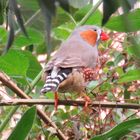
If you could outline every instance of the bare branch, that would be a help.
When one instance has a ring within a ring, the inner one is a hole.
[[[8,87],[10,89],[18,95],[16,96],[18,96],[25,99],[30,99],[30,97],[21,90],[15,83],[11,80],[10,79],[7,75],[1,72],[0,73],[0,80],[3,84],[4,85]],[[46,124],[51,125],[54,129],[55,127],[55,129],[57,133],[56,135],[58,136],[60,140],[67,140],[67,139],[61,131],[56,125],[46,114],[46,113],[41,110],[37,107],[37,112],[39,116]]]
[[[1,100],[0,102],[0,106],[7,106],[22,105],[34,105],[38,104],[45,105],[54,105],[54,100],[46,99],[12,99],[8,100]],[[93,102],[89,103],[89,106],[95,107],[99,107],[114,108],[118,108],[133,109],[140,109],[140,104],[128,103],[111,102],[106,102],[92,101]],[[85,101],[81,100],[76,101],[74,100],[59,100],[58,103],[58,105],[73,106],[83,106],[85,105]]]

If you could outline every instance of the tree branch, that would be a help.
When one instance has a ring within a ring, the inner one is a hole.
[[[5,127],[8,123],[10,119],[19,107],[20,106],[15,106],[11,108],[11,109],[8,113],[5,118],[2,122],[0,126],[0,132],[2,132]],[[28,95],[32,90],[41,78],[42,72],[43,71],[41,71],[32,82],[31,84],[30,82],[30,86],[26,88],[25,93]],[[11,96],[10,98],[12,99]],[[9,79],[10,81],[10,78]]]
[[[26,99],[31,99],[28,95],[23,92],[15,83],[11,80],[10,79],[8,76],[1,72],[0,73],[0,81],[6,86],[14,92],[20,97]],[[55,127],[55,129],[57,133],[56,135],[58,136],[60,140],[67,140],[67,139],[61,131],[56,125],[45,113],[46,112],[44,112],[37,107],[37,113],[39,116],[45,123],[51,125],[54,129]]]
[[[45,105],[54,105],[54,100],[46,99],[12,99],[8,100],[1,100],[0,102],[0,106],[7,106],[22,105],[34,105],[38,104]],[[91,101],[93,102],[89,103],[89,106],[95,107],[99,107],[114,108],[118,108],[133,109],[140,109],[140,104],[128,103],[111,102],[104,102],[96,101]],[[83,106],[85,105],[85,101],[81,100],[77,101],[73,100],[59,100],[58,103],[58,105],[73,106]]]

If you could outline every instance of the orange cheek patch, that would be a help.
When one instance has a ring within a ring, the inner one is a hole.
[[[96,44],[97,36],[97,32],[90,30],[86,30],[88,31],[84,31],[80,33],[80,36],[87,42],[91,45],[94,46]]]

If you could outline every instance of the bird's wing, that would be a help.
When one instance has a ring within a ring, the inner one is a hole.
[[[47,70],[51,70],[54,66],[59,67],[65,68],[72,67],[94,67],[96,63],[98,55],[98,52],[96,47],[93,47],[88,44],[84,41],[79,39],[79,41],[77,41],[77,38],[70,38],[60,46],[60,48],[54,56],[47,64],[45,68],[46,72]]]

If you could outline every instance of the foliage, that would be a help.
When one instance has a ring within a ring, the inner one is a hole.
[[[19,139],[24,140],[27,136],[29,132],[30,131],[33,124],[33,122],[35,118],[36,112],[36,108],[34,107],[32,107],[25,112],[20,120],[13,131],[8,138],[8,140],[12,140]]]
[[[134,119],[132,120],[126,121],[119,124],[111,130],[100,135],[98,135],[91,139],[92,140],[99,140],[106,139],[117,140],[121,138],[123,136],[124,136],[129,133],[138,125],[139,125],[140,121],[140,119]]]
[[[51,4],[49,0],[1,0],[0,3],[0,60],[0,70],[6,73],[22,90],[29,89],[35,81],[35,79],[46,62],[46,56],[49,60],[49,54],[55,52],[58,48],[61,42],[67,39],[67,38],[74,29],[74,28],[80,24],[95,24],[99,26],[104,25],[104,29],[110,36],[110,40],[105,43],[101,42],[99,46],[100,64],[94,69],[95,73],[95,80],[88,84],[87,95],[94,101],[109,101],[119,103],[135,103],[139,104],[140,86],[140,55],[139,37],[140,21],[139,16],[140,10],[134,8],[134,5],[137,1],[126,0],[123,4],[121,0],[112,1],[114,0],[103,0],[103,11],[99,8],[92,9],[93,7],[90,1],[80,0],[79,5],[74,6],[77,1],[70,0],[69,3],[65,0],[51,0]],[[57,125],[62,132],[70,139],[89,139],[93,140],[98,139],[134,139],[139,137],[139,114],[139,110],[111,108],[100,108],[102,107],[91,108],[85,113],[81,107],[60,106],[56,112],[54,112],[54,106],[43,106],[46,113]],[[9,139],[22,135],[16,135],[22,131],[25,139],[26,135],[30,139],[38,139],[41,137],[52,140],[59,139],[55,136],[56,132],[53,128],[42,123],[39,118],[35,118],[36,111],[34,106],[25,112],[26,106],[21,106],[14,115],[9,119],[14,120],[18,120],[19,123],[11,121],[0,134],[0,139],[4,139],[5,134],[8,137],[11,132]],[[29,90],[31,98],[42,98],[53,99],[54,97],[53,93],[48,93],[45,95],[40,95],[40,90],[43,85],[43,81],[39,81],[33,90]],[[13,92],[1,85],[0,88],[0,95],[4,95],[5,92],[10,98],[18,98]],[[65,93],[65,97],[63,94],[59,94],[59,99],[71,99],[78,100],[80,95]],[[0,126],[11,108],[12,107],[1,107]],[[8,17],[8,30],[4,27],[7,23],[7,15]],[[18,114],[23,114],[22,118],[19,121]],[[83,20],[88,15],[87,20]],[[27,125],[23,128],[23,123]],[[99,0],[99,6],[101,1]],[[121,7],[124,10],[120,10]]]

